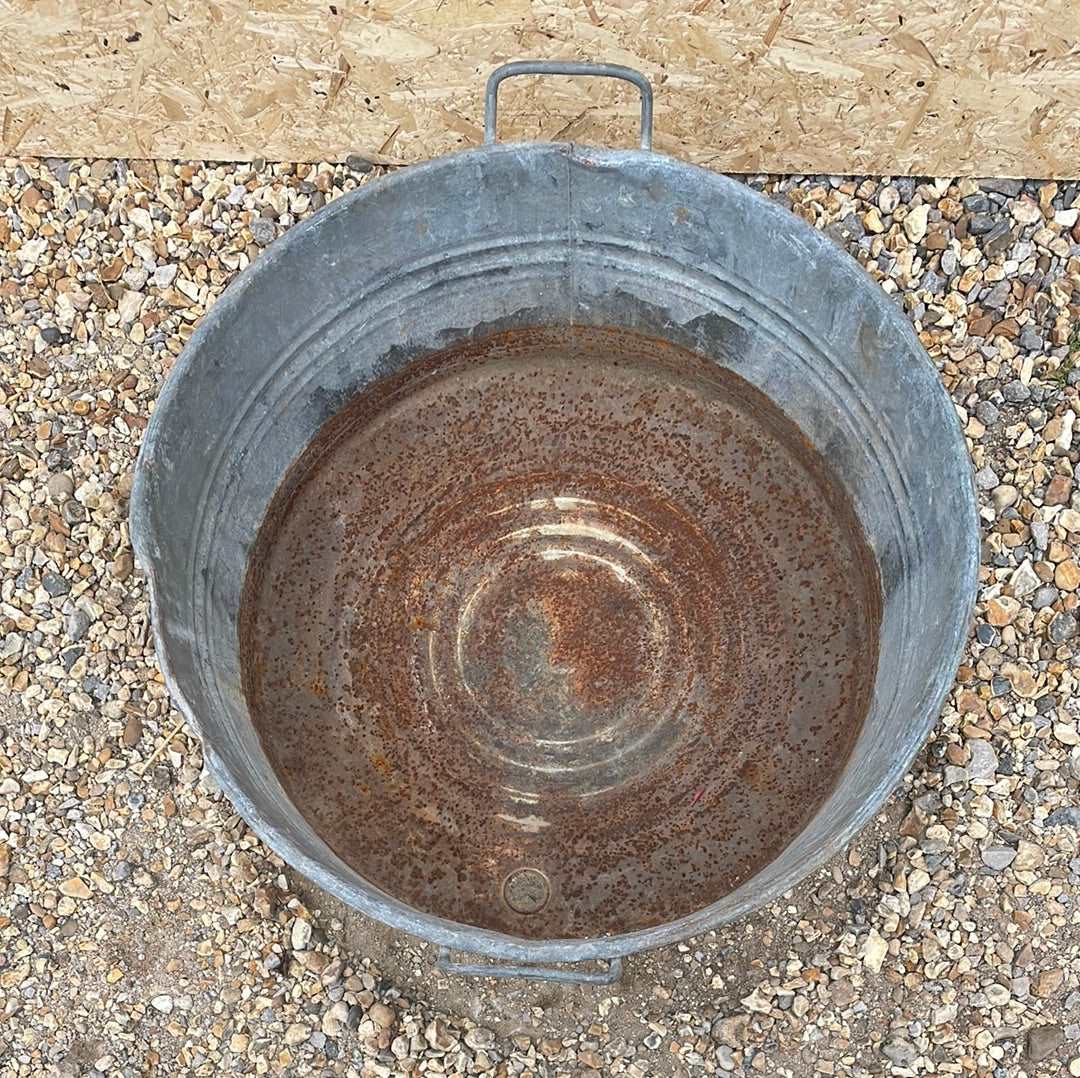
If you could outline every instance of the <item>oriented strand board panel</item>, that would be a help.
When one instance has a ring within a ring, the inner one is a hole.
[[[600,59],[638,67],[652,79],[657,93],[656,148],[726,171],[906,173],[928,175],[1077,176],[1080,162],[1080,2],[1069,0],[572,0],[0,0],[0,151],[8,154],[230,159],[333,160],[357,152],[386,163],[416,162],[481,140],[483,82],[495,64],[518,57]],[[630,88],[599,80],[533,79],[504,84],[499,136],[630,144],[637,107]]]

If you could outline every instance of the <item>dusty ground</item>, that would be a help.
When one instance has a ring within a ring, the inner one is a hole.
[[[1051,1076],[1080,1073],[1080,746],[1075,695],[1080,498],[1074,486],[1080,255],[1076,184],[804,178],[754,182],[849,249],[911,315],[960,410],[977,470],[986,538],[976,637],[936,732],[887,808],[849,851],[778,904],[718,933],[629,961],[623,982],[611,989],[458,981],[433,972],[431,950],[345,910],[279,864],[201,776],[200,747],[171,710],[149,644],[144,587],[130,554],[125,519],[134,456],[157,391],[196,321],[231,278],[292,222],[371,175],[347,169],[6,160],[0,168],[0,677],[4,695],[0,756],[0,1075],[259,1074],[667,1074]]]

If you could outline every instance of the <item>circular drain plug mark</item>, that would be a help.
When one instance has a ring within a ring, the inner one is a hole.
[[[545,907],[550,897],[551,890],[549,881],[544,873],[534,868],[521,868],[510,873],[505,879],[502,889],[503,900],[510,909],[517,913],[525,915],[538,913]]]

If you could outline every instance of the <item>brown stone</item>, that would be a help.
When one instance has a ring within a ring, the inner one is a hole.
[[[125,747],[132,748],[137,744],[142,735],[142,722],[138,715],[132,715],[128,719],[123,732],[122,741]]]
[[[987,611],[987,619],[990,625],[997,627],[1002,627],[1011,623],[1016,617],[1020,610],[1020,604],[1018,600],[1009,596],[1000,596],[988,602]]]
[[[1048,485],[1044,500],[1044,505],[1066,505],[1070,498],[1073,486],[1073,481],[1071,477],[1063,475],[1055,475]]]
[[[1069,560],[1060,563],[1055,570],[1054,581],[1059,588],[1066,591],[1075,591],[1080,585],[1080,568],[1075,561]]]
[[[979,697],[977,693],[969,689],[960,693],[957,699],[957,708],[962,714],[971,715],[985,715],[986,711],[986,706],[984,701]]]
[[[373,1021],[376,1026],[383,1030],[388,1030],[392,1028],[396,1020],[396,1015],[393,1009],[381,1002],[375,1002],[371,1006],[366,1016]]]
[[[1064,971],[1059,968],[1050,968],[1040,972],[1031,990],[1036,997],[1046,999],[1054,995],[1060,988],[1064,979]]]
[[[982,273],[978,266],[973,266],[966,269],[959,279],[956,286],[957,290],[965,294],[970,293],[982,280]]]
[[[899,832],[902,836],[915,838],[920,837],[925,826],[925,817],[913,806],[900,825]]]
[[[118,281],[122,275],[125,268],[124,262],[121,258],[117,258],[112,261],[101,268],[99,275],[101,281],[105,283],[112,283]]]
[[[26,210],[33,211],[37,209],[39,205],[43,200],[43,196],[37,188],[32,185],[26,188],[20,197],[19,201],[20,207]]]
[[[90,898],[91,894],[89,887],[78,876],[60,883],[59,889],[62,894],[68,897],[80,899],[85,899]]]
[[[1014,692],[1026,699],[1035,698],[1038,694],[1038,687],[1036,679],[1030,670],[1012,663],[1006,663],[1001,668],[1001,675],[1011,682]]]
[[[967,764],[970,758],[970,753],[966,746],[950,742],[946,749],[946,755],[948,762],[957,766],[963,766]]]
[[[134,561],[132,553],[128,551],[124,551],[117,555],[111,566],[112,575],[117,581],[122,582],[130,577],[134,568]]]
[[[99,308],[106,309],[115,306],[113,299],[102,284],[98,282],[92,282],[87,285],[87,291],[91,298],[92,303]]]
[[[1055,565],[1069,558],[1071,551],[1068,545],[1057,540],[1052,540],[1047,551],[1047,558]]]

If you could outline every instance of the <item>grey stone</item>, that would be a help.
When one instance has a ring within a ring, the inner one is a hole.
[[[1051,641],[1056,644],[1064,643],[1076,636],[1078,627],[1077,619],[1075,615],[1068,613],[1058,613],[1051,622],[1048,628],[1048,636]]]
[[[1057,588],[1051,585],[1044,585],[1037,590],[1034,595],[1032,601],[1032,605],[1035,610],[1039,610],[1050,606],[1057,601],[1059,594]]]
[[[65,672],[70,673],[74,665],[84,653],[83,647],[72,646],[68,647],[61,651],[60,656],[60,660]]]
[[[146,283],[148,278],[148,272],[142,265],[131,265],[123,273],[122,278],[125,285],[130,289],[137,292],[142,290]]]
[[[1026,559],[1013,573],[1010,578],[1010,584],[1014,596],[1021,599],[1032,593],[1039,588],[1042,582],[1034,569],[1030,559]]]
[[[273,221],[264,216],[253,219],[249,226],[254,242],[260,246],[267,246],[276,238],[277,228]]]
[[[362,154],[354,153],[347,156],[345,161],[346,167],[352,171],[363,174],[372,171],[374,166],[372,162]]]
[[[974,236],[985,235],[991,232],[995,225],[995,221],[993,217],[987,214],[975,214],[970,219],[967,226],[969,234]]]
[[[61,515],[64,520],[69,526],[73,526],[86,520],[87,514],[86,508],[79,502],[72,497],[63,503],[61,510]]]
[[[999,282],[990,289],[979,301],[982,307],[999,311],[1003,309],[1011,294],[1011,286],[1010,281],[1006,279]]]
[[[944,773],[944,781],[946,786],[958,785],[966,783],[968,777],[966,768],[957,766],[945,766]]]
[[[996,425],[1000,418],[1000,414],[999,410],[992,402],[983,400],[979,402],[976,408],[976,415],[979,420],[984,426],[989,427]]]
[[[60,158],[47,158],[45,162],[49,170],[60,186],[67,187],[70,175],[70,164],[68,160]]]
[[[47,483],[47,491],[51,500],[56,503],[62,503],[73,495],[75,487],[72,478],[64,473],[57,473],[50,476]]]
[[[1016,851],[1010,847],[1004,846],[992,846],[982,850],[981,857],[984,864],[993,870],[1000,871],[1008,867],[1016,859]]]
[[[71,589],[70,582],[58,574],[53,572],[45,572],[42,578],[42,586],[50,597],[57,598],[69,593]]]
[[[981,739],[975,739],[968,742],[970,757],[967,767],[970,781],[993,782],[995,777],[998,763],[997,755],[988,741]]]
[[[91,624],[91,618],[83,609],[77,608],[68,615],[65,621],[65,634],[71,642],[76,642],[84,638]]]
[[[999,477],[995,471],[988,465],[980,469],[975,474],[976,487],[981,490],[992,490],[999,485]]]
[[[1013,233],[1012,229],[1007,221],[998,221],[986,235],[983,241],[983,249],[985,254],[990,257],[994,257],[1005,252],[1010,246],[1013,240]]]
[[[1006,400],[1012,403],[1023,403],[1030,399],[1031,392],[1029,387],[1017,379],[1007,383],[1002,392]]]
[[[163,288],[167,288],[171,286],[177,277],[178,271],[178,265],[174,263],[166,263],[157,267],[154,272],[153,279],[153,283],[156,287]]]
[[[977,181],[980,188],[985,191],[997,193],[1009,197],[1014,197],[1020,193],[1022,186],[1022,181],[1017,179],[984,178]]]
[[[924,290],[934,295],[938,295],[944,292],[945,287],[945,283],[944,279],[932,270],[928,270],[924,275],[920,283],[920,287]]]
[[[1046,550],[1049,540],[1049,526],[1046,522],[1038,521],[1033,521],[1030,526],[1033,541],[1037,549],[1042,550]]]
[[[1024,328],[1019,337],[1019,344],[1022,349],[1030,351],[1042,350],[1043,346],[1043,338],[1033,326],[1028,326]]]
[[[1053,1055],[1064,1044],[1064,1030],[1058,1025],[1047,1024],[1033,1027],[1028,1031],[1026,1047],[1026,1053],[1033,1062],[1040,1062]]]
[[[1046,817],[1044,826],[1053,827],[1064,826],[1080,828],[1080,806],[1067,806],[1055,810]]]
[[[900,200],[905,204],[910,202],[915,195],[916,182],[913,177],[898,177],[893,181],[896,188],[900,195]]]
[[[919,1056],[915,1047],[910,1041],[902,1037],[895,1036],[884,1045],[882,1052],[896,1067],[910,1068]]]
[[[110,694],[109,685],[104,681],[98,678],[88,676],[82,679],[82,689],[99,702],[102,703],[107,699]]]

